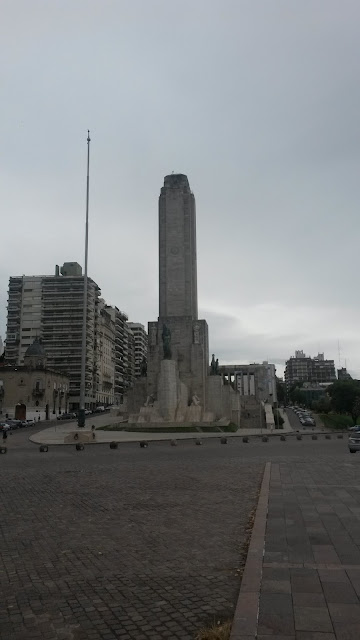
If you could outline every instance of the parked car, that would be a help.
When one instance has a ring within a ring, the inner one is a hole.
[[[71,420],[75,418],[76,418],[76,413],[72,413],[72,412],[70,413],[64,413],[57,416],[57,420]]]
[[[348,431],[352,432],[355,431],[360,431],[360,425],[355,425],[353,426],[348,428]]]
[[[35,419],[28,419],[26,420],[27,426],[34,426],[36,424]]]
[[[92,411],[88,409],[85,409],[85,416],[93,414],[92,413]]]
[[[94,411],[94,413],[100,413],[105,411],[105,406],[98,406]]]
[[[348,441],[348,445],[350,453],[355,453],[360,450],[360,432],[353,432],[349,437]]]
[[[0,422],[0,430],[3,431],[7,431],[11,429],[10,425],[8,423],[4,422]]]
[[[7,419],[7,423],[11,428],[12,430],[20,428],[22,425],[22,421],[21,420],[13,419],[9,419],[8,421]]]

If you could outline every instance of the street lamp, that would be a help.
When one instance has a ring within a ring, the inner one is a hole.
[[[85,396],[86,374],[87,329],[87,305],[88,283],[87,279],[88,263],[88,225],[89,203],[89,171],[90,149],[90,133],[88,129],[87,146],[87,176],[86,199],[86,213],[85,236],[85,254],[84,277],[83,308],[82,344],[81,361],[81,371],[80,394],[79,402],[78,423],[79,428],[85,426]]]

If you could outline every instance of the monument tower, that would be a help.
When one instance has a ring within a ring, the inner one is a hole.
[[[196,220],[195,199],[186,176],[181,174],[173,174],[165,177],[159,200],[159,318],[165,318],[174,316],[181,317],[189,316],[196,320],[198,316],[197,299],[196,231]]]
[[[165,419],[185,420],[188,406],[198,402],[198,406],[204,409],[206,405],[206,380],[209,365],[208,330],[206,320],[198,320],[196,245],[196,216],[195,199],[186,176],[182,174],[173,174],[165,177],[159,200],[159,317],[157,322],[148,322],[149,336],[147,382],[148,395],[158,400],[160,414]],[[166,389],[175,376],[177,380],[176,401],[174,388],[167,391],[173,396],[171,401],[163,397]],[[164,328],[168,332],[169,352],[164,358]],[[172,407],[169,412],[163,405],[169,402]],[[199,412],[200,408],[191,412]]]
[[[224,387],[221,375],[209,375],[208,327],[205,320],[198,319],[196,236],[196,216],[195,199],[186,176],[182,174],[172,174],[165,177],[159,200],[159,316],[157,321],[148,323],[147,376],[137,380],[132,391],[128,396],[129,423],[148,422],[187,423],[210,423],[227,417],[237,423],[240,419],[238,395],[230,385]]]

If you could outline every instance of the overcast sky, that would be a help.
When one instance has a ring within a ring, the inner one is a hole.
[[[131,320],[145,323],[158,317],[158,197],[164,176],[173,171],[187,174],[197,202],[198,278],[200,316],[209,323],[210,350],[223,362],[274,361],[280,374],[285,360],[298,348],[313,356],[320,351],[339,364],[338,341],[341,363],[360,378],[359,230],[360,168],[359,0],[149,0],[2,0],[0,12],[1,61],[0,66],[0,200],[1,204],[0,335],[5,336],[7,287],[9,275],[53,274],[55,264],[73,260],[83,264],[87,127],[91,130],[91,165],[89,275],[98,283],[107,302],[123,309]]]

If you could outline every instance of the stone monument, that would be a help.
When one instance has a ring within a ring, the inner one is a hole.
[[[195,198],[190,188],[187,176],[182,174],[172,174],[165,177],[159,200],[159,316],[157,321],[148,323],[147,377],[138,382],[129,398],[129,422],[211,422],[228,414],[228,409],[224,413],[221,390],[222,380],[220,376],[214,376],[209,385],[209,362],[208,329],[206,321],[198,318],[196,242],[196,219]],[[225,402],[227,409],[232,403]],[[214,397],[208,401],[209,394]]]

